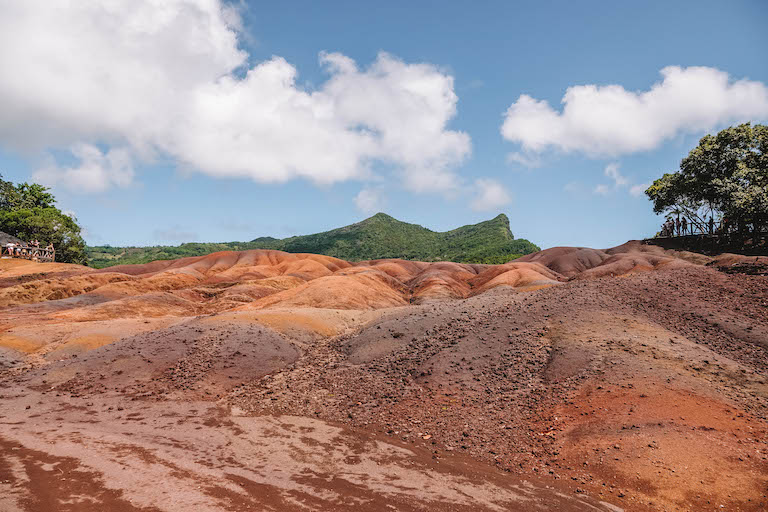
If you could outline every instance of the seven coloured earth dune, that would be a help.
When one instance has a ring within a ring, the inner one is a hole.
[[[498,266],[388,259],[352,262],[328,256],[261,250],[219,252],[203,256],[102,269],[0,259],[0,511],[130,511],[351,510],[675,511],[768,510],[768,278],[758,272],[768,261],[729,254],[715,258],[631,242],[608,250],[557,246]]]

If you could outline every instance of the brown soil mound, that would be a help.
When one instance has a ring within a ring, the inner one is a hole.
[[[318,278],[300,286],[261,299],[254,304],[260,307],[280,306],[285,307],[307,307],[345,309],[374,309],[404,305],[408,303],[404,297],[408,290],[401,283],[385,274],[377,271],[357,268],[349,273]]]
[[[57,300],[87,293],[112,283],[130,280],[133,278],[124,274],[114,273],[106,273],[97,275],[88,274],[79,276],[31,281],[18,285],[0,289],[0,306],[4,306]]]
[[[537,262],[532,263],[526,262],[514,261],[504,265],[494,266],[485,270],[469,281],[475,290],[473,294],[478,294],[503,285],[510,286],[514,288],[527,289],[538,286],[558,284],[565,280],[563,276],[556,272]]]
[[[574,247],[555,247],[521,257],[515,261],[538,263],[555,271],[567,277],[572,277],[585,271],[601,265],[609,256],[606,252],[594,249]]]
[[[193,316],[202,311],[198,304],[167,292],[157,292],[124,298],[98,304],[75,308],[52,314],[51,317],[61,320],[79,322],[96,321],[121,318],[148,318],[164,316]]]
[[[768,279],[729,270],[751,262],[730,254],[713,259],[631,242],[609,250],[557,247],[498,266],[382,260],[353,263],[323,256],[265,251],[232,252],[103,270],[1,262],[0,283],[0,510],[163,510],[454,510],[674,511],[705,510],[764,511],[768,503]]]
[[[604,250],[576,247],[556,247],[525,256],[515,261],[522,262],[534,262],[543,265],[568,278],[575,279],[621,276],[636,272],[642,272],[660,269],[661,267],[681,268],[691,264],[705,264],[710,262],[711,258],[701,255],[665,250],[658,246],[645,245],[638,241],[632,241],[616,247]]]
[[[524,289],[561,282],[569,278],[584,278],[626,274],[657,269],[668,265],[684,266],[687,261],[657,247],[628,242],[623,246],[604,251],[582,248],[559,247],[539,252],[502,266],[470,265],[443,262],[429,263],[395,260],[375,260],[354,265],[336,258],[307,254],[295,254],[266,250],[215,253],[204,256],[91,271],[77,266],[77,275],[71,275],[72,266],[59,267],[60,264],[4,263],[9,277],[24,278],[24,283],[0,287],[0,307],[56,300],[91,293],[112,299],[162,292],[177,291],[179,296],[203,302],[230,297],[231,302],[259,301],[264,308],[286,300],[289,306],[327,307],[343,309],[388,307],[433,298],[465,298],[501,285]],[[369,277],[359,277],[363,270],[373,271]],[[56,272],[68,270],[69,274],[57,276]],[[265,298],[282,291],[276,298]],[[328,293],[323,292],[324,286],[330,286]],[[288,293],[289,287],[298,289]]]
[[[638,252],[623,253],[615,254],[606,259],[599,265],[589,269],[573,277],[576,279],[586,279],[609,276],[622,276],[638,272],[646,272],[663,268],[684,268],[693,264],[684,260],[668,256]]]
[[[444,262],[429,263],[400,260],[374,260],[354,265],[332,257],[265,250],[216,253],[204,256],[100,270],[61,264],[37,264],[25,261],[3,260],[0,266],[8,286],[0,286],[0,330],[12,328],[18,324],[77,322],[98,322],[113,319],[159,318],[168,316],[181,318],[205,314],[216,314],[235,309],[311,308],[345,310],[367,310],[397,307],[436,300],[465,299],[501,287],[510,287],[519,291],[530,291],[576,279],[616,276],[665,268],[681,268],[692,264],[661,248],[631,242],[622,246],[604,251],[582,248],[553,248],[501,265],[473,265]],[[25,352],[38,352],[38,346],[7,337],[6,347],[23,346]]]
[[[768,280],[744,276],[728,276],[707,268],[685,266],[629,275],[624,278],[579,280],[527,294],[484,294],[465,301],[436,303],[390,311],[358,332],[312,348],[291,368],[245,389],[232,398],[237,405],[258,412],[288,412],[312,415],[361,427],[373,425],[397,438],[432,447],[438,455],[460,451],[513,471],[568,479],[580,490],[628,510],[701,510],[712,504],[734,510],[761,510],[768,502],[768,436],[768,382],[765,377],[768,359]],[[728,468],[728,478],[717,480],[718,468]]]

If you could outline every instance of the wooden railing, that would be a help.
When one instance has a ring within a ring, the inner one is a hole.
[[[33,246],[19,246],[17,245],[12,247],[3,247],[2,252],[2,257],[8,257],[32,260],[42,262],[55,262],[55,249],[44,248]]]

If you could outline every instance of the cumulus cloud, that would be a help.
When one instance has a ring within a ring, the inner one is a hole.
[[[563,107],[561,111],[556,110],[546,101],[522,94],[507,110],[501,130],[502,136],[509,141],[519,143],[524,151],[537,154],[551,147],[567,152],[576,151],[593,156],[612,156],[654,149],[665,141],[682,133],[694,133],[712,130],[721,124],[768,119],[768,87],[763,83],[746,79],[732,80],[727,73],[711,67],[687,67],[669,66],[661,70],[662,80],[644,92],[629,91],[618,85],[581,85],[568,88],[562,100]]]
[[[73,146],[70,150],[74,158],[79,162],[73,166],[60,166],[54,160],[49,158],[47,164],[33,174],[33,180],[48,186],[60,186],[71,191],[89,193],[103,192],[113,186],[125,187],[133,183],[134,171],[130,154],[125,148],[114,148],[104,152],[92,145],[80,143]]]
[[[614,162],[607,165],[604,170],[604,175],[612,180],[612,184],[599,184],[595,187],[594,192],[600,195],[609,195],[620,188],[627,186],[630,182],[619,172],[620,165]]]
[[[365,187],[354,197],[354,203],[359,210],[366,213],[373,213],[381,210],[384,204],[385,200],[383,193],[380,189]]]
[[[488,179],[479,179],[474,182],[475,196],[474,200],[470,204],[471,208],[477,211],[489,211],[496,210],[510,203],[512,198],[503,185],[494,180]]]
[[[320,62],[329,78],[313,90],[299,85],[297,69],[280,56],[249,66],[249,55],[238,47],[240,23],[236,10],[219,0],[185,0],[113,2],[50,0],[0,1],[0,49],[0,105],[0,145],[27,151],[71,148],[75,158],[82,147],[122,147],[138,162],[167,155],[186,168],[215,177],[244,177],[260,182],[282,182],[299,178],[323,185],[368,176],[374,163],[395,169],[405,185],[415,191],[452,191],[459,185],[454,169],[471,153],[469,135],[447,128],[456,113],[457,98],[452,77],[432,64],[406,62],[383,52],[367,67],[361,68],[350,58],[338,53],[320,53]],[[94,192],[130,183],[123,178],[111,179],[109,167],[98,173],[92,165],[88,168],[94,183],[81,189]],[[40,174],[60,184],[68,171],[84,181],[89,173],[65,169],[43,169]]]

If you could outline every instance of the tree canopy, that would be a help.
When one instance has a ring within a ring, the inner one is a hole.
[[[86,264],[85,243],[80,233],[81,229],[76,220],[55,207],[56,200],[47,187],[37,184],[22,183],[18,184],[3,180],[0,175],[0,230],[26,241],[35,239],[44,244],[53,243],[57,261],[81,264]]]
[[[716,220],[727,219],[730,224],[742,230],[750,226],[756,230],[762,230],[768,223],[768,126],[747,123],[725,129],[714,135],[706,135],[681,163],[678,171],[665,174],[654,182],[644,193],[652,200],[655,213],[669,213],[686,215],[691,221],[703,228],[710,216]]]

